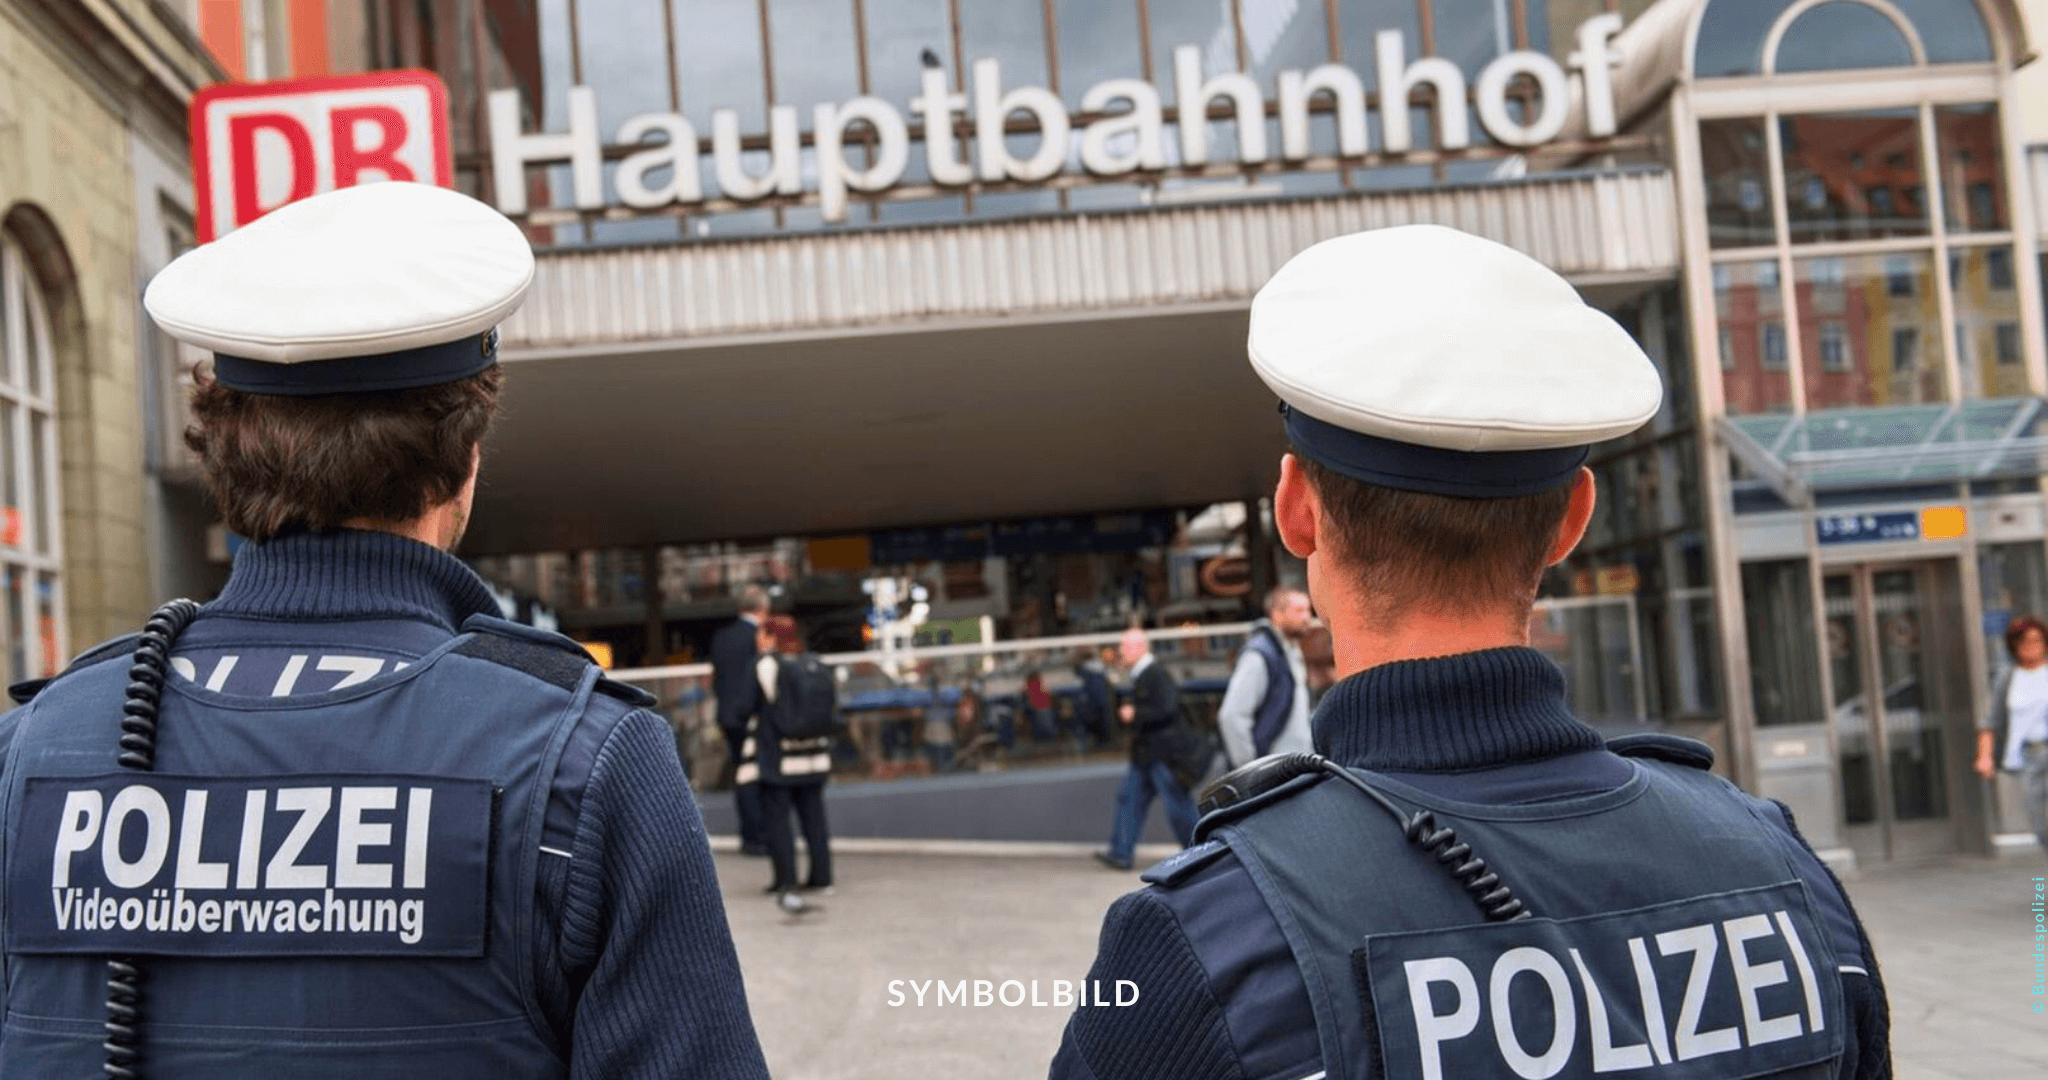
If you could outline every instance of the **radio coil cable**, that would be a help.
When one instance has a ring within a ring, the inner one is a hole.
[[[1396,819],[1408,841],[1433,858],[1467,891],[1490,921],[1516,921],[1533,916],[1524,904],[1468,845],[1460,841],[1452,828],[1438,826],[1434,813],[1423,809],[1409,814],[1344,766],[1312,752],[1268,756],[1246,765],[1212,783],[1203,793],[1200,810],[1205,814],[1241,805],[1294,779],[1319,772],[1346,782]]]
[[[155,768],[159,704],[169,666],[170,646],[201,610],[197,603],[183,598],[167,602],[151,616],[140,636],[131,663],[122,719],[117,763],[121,768],[151,773]],[[116,957],[107,961],[107,990],[104,1050],[106,1057],[103,1073],[112,1080],[141,1080],[138,1068],[142,996],[142,971],[133,957]]]

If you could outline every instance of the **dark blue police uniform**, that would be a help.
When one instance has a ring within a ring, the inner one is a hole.
[[[1707,748],[1687,740],[1644,738],[1608,747],[1567,708],[1561,673],[1536,651],[1509,648],[1373,667],[1335,686],[1314,719],[1317,752],[1359,773],[1405,810],[1427,809],[1485,859],[1534,917],[1487,923],[1474,899],[1384,811],[1341,782],[1304,777],[1202,823],[1203,842],[1147,872],[1151,887],[1118,900],[1107,916],[1091,980],[1136,982],[1136,1005],[1077,1009],[1050,1072],[1054,1080],[1260,1080],[1621,1076],[1658,1080],[1745,1076],[1872,1078],[1890,1076],[1885,993],[1867,940],[1840,886],[1799,836],[1781,806],[1751,797],[1706,771]]]
[[[118,726],[133,641],[96,648],[0,721],[0,837],[4,837],[5,1022],[0,1031],[0,1076],[87,1076],[100,1072],[108,956],[136,957],[144,972],[140,1054],[145,1075],[227,1077],[765,1077],[705,838],[667,730],[644,693],[611,681],[569,640],[500,621],[492,594],[465,565],[434,548],[387,533],[297,534],[241,549],[228,585],[175,642],[152,773],[116,768]]]

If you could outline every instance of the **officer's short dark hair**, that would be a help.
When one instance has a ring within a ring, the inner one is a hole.
[[[1450,612],[1502,611],[1522,618],[1533,605],[1548,553],[1569,508],[1572,484],[1534,495],[1492,499],[1464,498],[1393,489],[1346,477],[1297,452],[1296,458],[1318,494],[1336,540],[1336,555],[1374,622],[1387,623],[1416,608]]]
[[[250,394],[221,385],[202,371],[191,403],[193,423],[184,434],[185,443],[201,458],[206,486],[229,529],[248,540],[262,541],[293,533],[330,531],[355,518],[384,523],[408,521],[457,496],[470,474],[474,452],[496,415],[503,371],[496,365],[457,382],[405,390],[301,397]]]

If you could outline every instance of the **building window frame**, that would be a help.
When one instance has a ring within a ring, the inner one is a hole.
[[[61,669],[68,646],[64,589],[61,488],[57,456],[57,411],[53,312],[25,249],[9,231],[0,230],[0,441],[0,468],[9,471],[0,478],[0,683],[49,676]]]
[[[1842,373],[1849,370],[1846,327],[1841,320],[1827,320],[1820,324],[1817,346],[1823,371],[1829,373]]]
[[[1994,325],[1996,356],[1997,363],[2015,365],[2023,362],[2023,351],[2020,325],[2013,321],[2001,321]]]
[[[1780,320],[1766,320],[1759,325],[1759,353],[1763,369],[1770,371],[1787,371],[1789,353],[1785,323]]]

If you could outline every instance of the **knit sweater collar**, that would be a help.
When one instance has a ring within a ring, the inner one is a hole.
[[[454,631],[472,614],[498,615],[500,609],[488,587],[466,564],[432,546],[385,532],[342,530],[326,533],[302,533],[240,547],[228,583],[207,609],[209,614],[254,618],[311,621],[394,618],[423,620]]]
[[[1314,716],[1313,737],[1318,752],[1345,765],[1373,770],[1443,772],[1483,768],[1600,748],[1602,737],[1574,716],[1565,699],[1563,673],[1539,652],[1523,647],[1507,647],[1438,658],[1394,662],[1359,672],[1332,688]]]

